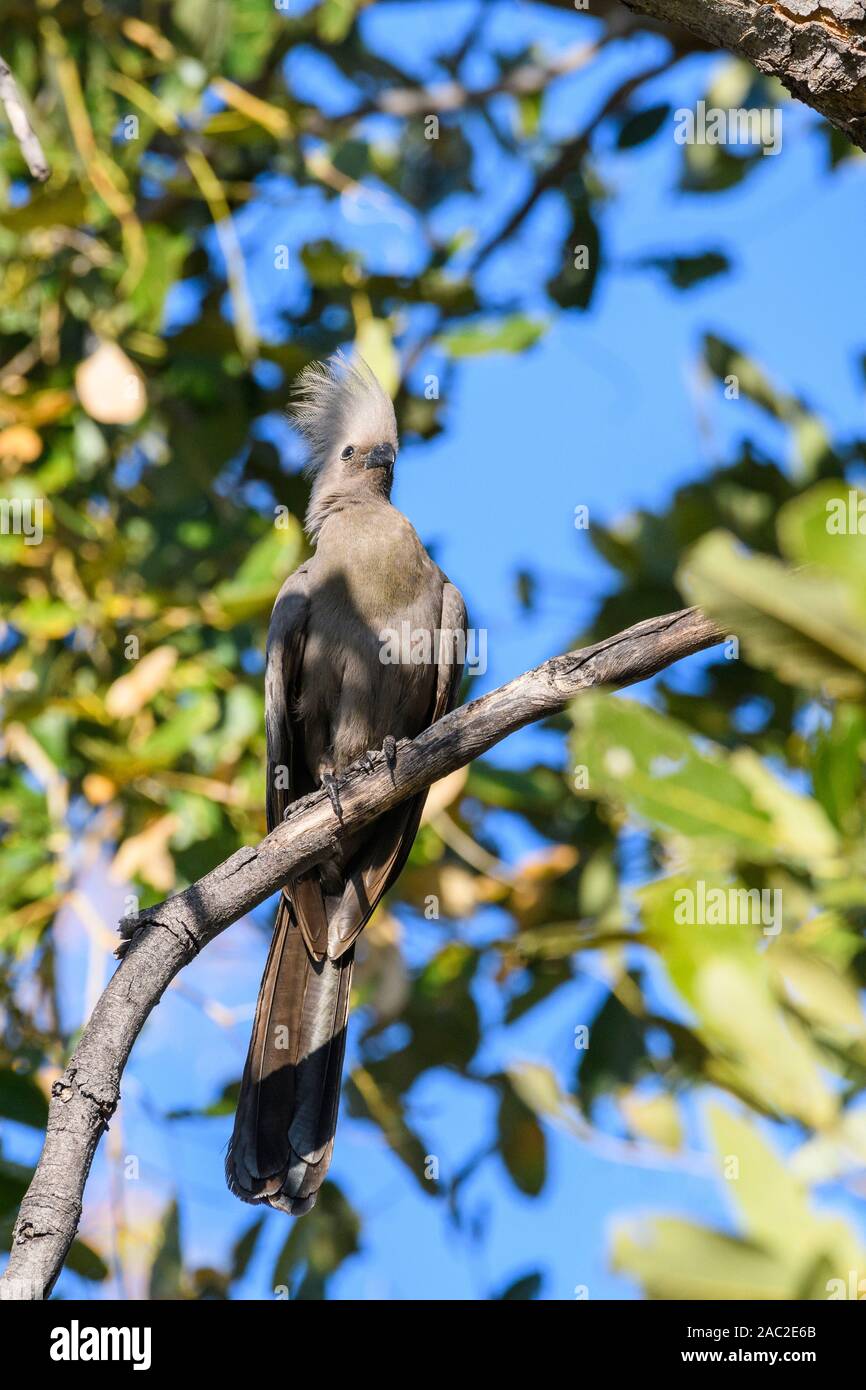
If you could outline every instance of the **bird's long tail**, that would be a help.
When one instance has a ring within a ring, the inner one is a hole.
[[[233,1132],[225,1164],[229,1188],[245,1202],[264,1202],[298,1216],[312,1207],[330,1165],[338,1108],[354,955],[353,946],[338,960],[312,958],[292,917],[286,898],[281,897],[271,946],[259,994],[251,1041],[243,1076]]]

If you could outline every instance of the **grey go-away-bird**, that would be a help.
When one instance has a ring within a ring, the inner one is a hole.
[[[392,402],[365,363],[336,357],[302,372],[296,394],[295,417],[308,442],[313,483],[306,523],[316,553],[283,584],[270,623],[266,672],[267,823],[273,829],[293,801],[323,785],[340,820],[339,778],[354,761],[369,767],[370,750],[382,749],[393,767],[397,739],[414,736],[453,707],[457,697],[465,651],[466,615],[462,596],[429,557],[408,519],[389,502],[399,439]],[[389,811],[368,828],[343,840],[339,852],[289,884],[282,892],[258,1003],[226,1165],[228,1185],[239,1197],[300,1215],[312,1208],[329,1166],[334,1142],[356,940],[380,900],[399,875],[417,834],[426,792]],[[395,644],[394,633],[410,638]]]

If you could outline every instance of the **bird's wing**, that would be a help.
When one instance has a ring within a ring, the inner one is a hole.
[[[279,824],[291,802],[317,789],[305,761],[303,728],[294,717],[303,661],[310,607],[309,588],[310,583],[309,566],[303,565],[285,581],[275,604],[269,629],[265,687],[265,707],[267,746],[267,821],[269,831]],[[297,880],[284,889],[291,913],[311,954],[318,960],[327,953],[328,917],[320,884],[314,875]]]
[[[301,672],[310,606],[308,565],[303,565],[285,581],[276,600],[269,625],[265,681],[265,712],[267,751],[266,811],[268,831],[280,823],[290,803],[313,787],[299,787],[302,746],[301,731],[294,726],[293,713],[297,687]]]
[[[329,915],[328,956],[337,960],[356,939],[383,895],[394,883],[403,869],[417,833],[427,795],[426,790],[391,810],[376,822],[370,835],[347,867],[347,880],[340,905]],[[443,576],[443,596],[440,623],[440,642],[435,689],[426,726],[435,722],[454,707],[458,697],[463,672],[466,642],[466,607],[460,591]]]
[[[455,707],[459,696],[465,661],[467,613],[462,593],[443,576],[444,581],[442,612],[440,630],[443,637],[438,665],[436,690],[428,726],[434,723]],[[407,803],[413,813],[406,824],[382,892],[391,887],[401,873],[414,842],[429,789]],[[397,811],[406,809],[402,805]]]
[[[263,1202],[297,1215],[311,1208],[329,1165],[335,1132],[354,953],[348,950],[336,964],[326,958],[327,918],[318,881],[306,880],[289,884],[280,898],[270,951],[261,986],[226,1164],[228,1186],[246,1202]],[[267,749],[267,818],[269,830],[278,825],[290,803],[314,788],[305,762],[303,728],[294,715],[303,662],[310,605],[308,566],[303,566],[285,582],[278,596],[269,627],[265,690]]]
[[[429,722],[433,723],[456,706],[464,669],[467,633],[467,615],[465,603],[461,592],[443,575],[443,600],[440,626],[442,634],[451,634],[451,640],[445,643],[446,651],[440,651],[440,661],[437,670],[437,688],[433,712]]]

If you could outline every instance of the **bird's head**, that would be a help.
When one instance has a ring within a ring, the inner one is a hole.
[[[306,438],[309,448],[308,472],[313,476],[313,488],[306,523],[308,532],[315,538],[331,507],[349,497],[389,497],[398,447],[397,425],[392,402],[369,366],[360,358],[350,362],[339,353],[322,363],[311,364],[301,372],[296,385],[292,407],[294,420]]]

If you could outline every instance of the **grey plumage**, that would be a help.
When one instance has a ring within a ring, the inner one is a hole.
[[[313,487],[305,525],[317,544],[315,555],[285,582],[276,601],[269,630],[265,688],[267,747],[267,821],[272,829],[292,802],[320,785],[327,786],[339,814],[337,780],[350,765],[391,740],[414,736],[455,705],[462,671],[466,618],[462,597],[427,554],[409,521],[389,503],[398,442],[393,405],[367,365],[337,357],[302,372],[295,399],[295,419],[308,440]],[[336,1123],[356,939],[380,900],[401,871],[418,829],[426,794],[411,799],[342,843],[340,852],[285,888],[282,894],[257,1009],[226,1166],[228,1185],[241,1198],[301,1214],[312,1206],[330,1163]],[[386,633],[431,634],[429,644],[439,660],[381,662]]]

